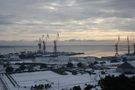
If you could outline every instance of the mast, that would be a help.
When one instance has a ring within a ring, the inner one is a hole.
[[[42,53],[45,53],[46,47],[46,43],[44,39],[44,35],[42,35],[42,45],[43,43],[42,49]]]
[[[59,33],[57,33],[57,36],[55,40],[53,41],[54,45],[54,54],[58,53],[57,52],[57,42],[59,37]]]
[[[127,35],[127,39],[128,49],[128,54],[130,54],[130,46],[129,37]]]
[[[53,43],[54,43],[54,52],[56,55],[57,49],[57,41],[55,39]]]
[[[45,39],[44,38],[44,34],[42,37],[43,49],[43,53],[47,52],[46,51],[46,44],[47,40],[49,37],[48,33]]]
[[[118,36],[118,39],[116,43],[115,44],[115,56],[119,56],[118,49],[118,45],[120,40],[120,36]]]
[[[41,52],[41,45],[42,47],[41,42],[41,38],[39,38],[38,45],[38,51]]]
[[[133,44],[134,52],[133,52],[135,55],[135,43]]]
[[[118,49],[118,44],[115,44],[115,56],[119,56]]]
[[[47,52],[46,51],[46,43],[47,42],[43,41],[43,53]]]

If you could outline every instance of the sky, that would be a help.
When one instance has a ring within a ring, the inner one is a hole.
[[[60,36],[59,40],[68,40],[72,39],[83,40],[112,40],[117,39],[117,36],[120,35],[122,39],[126,39],[127,36],[134,40],[135,34],[135,0],[0,0],[0,41],[19,41],[24,40],[31,41],[36,40],[44,34],[44,35],[49,34],[50,41],[56,38],[57,36],[57,32],[59,32]]]

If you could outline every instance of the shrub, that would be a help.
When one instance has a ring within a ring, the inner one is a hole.
[[[99,82],[99,84],[102,89],[103,90],[135,90],[135,76],[130,78],[124,75],[121,75],[116,77],[112,76],[106,76],[103,80],[102,78]]]
[[[85,85],[87,86],[83,89],[86,90],[90,90],[94,87],[91,85]]]
[[[10,66],[6,68],[6,73],[13,73],[13,67]]]
[[[68,63],[67,66],[68,67],[72,68],[73,66],[73,64],[72,63]]]
[[[75,86],[74,85],[73,90],[81,90],[80,86]]]

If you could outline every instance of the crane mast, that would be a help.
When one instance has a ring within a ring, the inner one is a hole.
[[[118,39],[116,43],[115,44],[115,56],[119,56],[118,49],[119,51],[118,47],[120,40],[120,36],[118,36]]]
[[[130,44],[129,37],[127,35],[127,39],[128,49],[128,54],[130,54]]]
[[[57,33],[56,39],[53,41],[54,45],[54,53],[56,56],[57,50],[57,42],[59,38],[59,33]]]

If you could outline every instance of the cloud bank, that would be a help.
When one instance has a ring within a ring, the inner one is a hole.
[[[128,35],[132,38],[134,38],[135,34],[135,0],[0,0],[0,40],[12,41],[13,40],[37,40],[39,36],[43,34],[47,34],[48,33],[52,35],[52,39],[54,39],[57,32],[60,32],[61,36],[61,40],[75,39],[88,40],[112,40],[116,39],[119,34],[120,36],[124,38]]]

